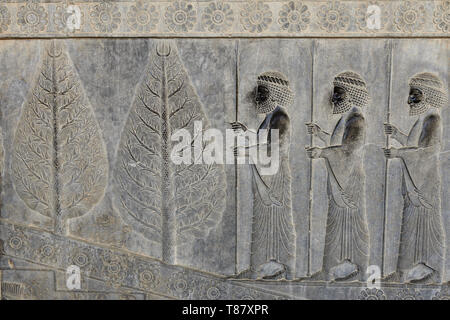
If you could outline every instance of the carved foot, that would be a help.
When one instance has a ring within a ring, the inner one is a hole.
[[[396,271],[392,273],[384,276],[382,279],[383,282],[400,283],[402,283],[402,278],[403,276],[401,271]]]
[[[407,272],[406,278],[406,282],[413,282],[423,280],[431,276],[434,272],[435,271],[431,268],[422,263],[419,263],[419,264],[412,268]]]
[[[358,267],[356,264],[352,263],[348,260],[345,260],[345,261],[338,265],[332,268],[331,267],[330,273],[333,281],[334,280],[345,280],[351,277],[356,275],[358,272]]]
[[[327,274],[324,270],[317,272],[309,276],[303,278],[297,279],[300,281],[326,281],[327,279]]]
[[[237,274],[233,275],[227,277],[227,279],[256,279],[256,275],[255,272],[250,269],[247,269]]]
[[[272,260],[259,266],[257,270],[257,278],[260,279],[281,279],[285,278],[286,274],[286,266],[274,260]]]

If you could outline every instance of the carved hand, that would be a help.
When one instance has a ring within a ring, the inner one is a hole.
[[[385,157],[389,159],[397,158],[399,154],[399,152],[397,148],[390,147],[392,148],[383,148]]]
[[[393,125],[389,123],[384,123],[384,130],[386,135],[397,135],[398,131],[398,129]]]
[[[312,159],[316,159],[320,157],[322,149],[318,147],[312,147],[306,146],[308,147],[305,147],[308,157]]]
[[[248,129],[245,125],[237,121],[230,123],[234,132],[239,133],[247,131]]]
[[[308,134],[313,135],[317,135],[322,132],[322,130],[317,124],[311,123],[306,123],[307,129]]]

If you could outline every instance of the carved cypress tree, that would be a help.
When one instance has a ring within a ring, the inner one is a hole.
[[[65,223],[67,219],[85,214],[102,198],[107,181],[108,169],[106,151],[99,127],[75,69],[66,53],[62,42],[51,41],[45,47],[42,53],[42,63],[31,90],[22,108],[22,113],[15,134],[12,167],[14,184],[17,192],[28,207],[54,220],[55,232],[61,234],[65,232]]]
[[[207,120],[198,97],[178,56],[175,46],[164,43],[157,46],[150,55],[150,60],[143,79],[138,89],[126,124],[123,131],[117,157],[115,177],[117,196],[117,204],[125,219],[147,238],[161,244],[161,256],[164,262],[174,264],[176,260],[176,248],[179,243],[191,237],[204,237],[212,227],[219,222],[225,203],[225,190],[226,186],[223,165],[187,164],[175,165],[170,158],[172,147],[171,136],[176,130],[183,129],[188,131],[194,140],[194,121],[202,121],[203,127],[207,127]]]

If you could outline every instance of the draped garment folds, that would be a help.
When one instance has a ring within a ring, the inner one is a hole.
[[[252,165],[253,187],[254,200],[253,211],[251,254],[251,268],[256,271],[260,265],[273,260],[286,266],[286,278],[292,278],[295,265],[295,231],[293,221],[291,198],[291,177],[289,163],[289,147],[290,139],[289,120],[288,115],[281,111],[270,119],[266,119],[259,129],[279,129],[280,142],[279,155],[280,162],[278,170],[276,174],[261,176],[256,165]],[[270,131],[268,139],[270,143]],[[268,201],[269,196],[272,201]],[[282,127],[279,124],[284,123]]]
[[[441,190],[439,168],[439,157],[442,127],[439,115],[432,115],[425,117],[423,121],[418,120],[412,128],[408,137],[408,146],[415,146],[419,148],[405,153],[401,156],[402,171],[403,175],[402,192],[404,200],[403,217],[398,265],[398,269],[404,271],[410,269],[421,262],[436,271],[432,276],[433,280],[439,282],[442,276],[444,249],[444,233],[440,205],[440,198]]]
[[[347,115],[343,117],[335,128],[331,138],[331,146],[324,157],[328,173],[327,186],[328,200],[329,198],[324,254],[323,268],[327,273],[333,267],[347,260],[357,265],[364,274],[367,267],[368,259],[368,244],[369,240],[365,208],[364,194],[365,190],[365,176],[363,170],[363,148],[365,136],[365,121],[363,115],[358,110],[354,110]]]

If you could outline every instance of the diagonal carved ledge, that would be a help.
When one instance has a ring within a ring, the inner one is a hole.
[[[17,273],[22,271],[35,272],[65,272],[68,265],[74,264],[80,267],[82,277],[100,281],[110,288],[109,294],[114,299],[117,292],[130,291],[138,294],[142,293],[175,299],[228,300],[268,299],[321,299],[322,281],[312,281],[228,280],[226,277],[196,270],[187,267],[168,265],[159,260],[139,255],[115,247],[114,251],[102,245],[90,243],[80,239],[59,236],[41,229],[26,227],[2,220],[0,227],[0,238],[5,244],[3,259],[28,262],[34,265],[33,269],[22,270],[18,268],[10,271]],[[327,290],[339,292],[339,296],[344,294],[351,299],[363,299],[370,298],[374,295],[382,299],[401,299],[405,298],[424,299],[438,299],[448,297],[448,284],[423,286],[411,284],[406,287],[400,284],[382,284],[381,289],[369,289],[364,282],[328,283]],[[9,292],[11,284],[0,277],[4,294]],[[47,294],[66,296],[68,292],[59,290],[54,285],[55,291]],[[84,292],[82,287],[78,298],[89,293],[91,298],[92,292]],[[0,274],[9,270],[2,267],[0,259]],[[50,246],[52,250],[40,250],[45,246]],[[11,298],[34,298],[15,296]],[[50,257],[45,252],[53,252]],[[45,277],[39,275],[40,282]],[[40,297],[47,300],[50,296]],[[50,237],[53,243],[47,242]]]
[[[248,288],[232,281],[226,281],[225,277],[195,270],[185,267],[168,265],[159,260],[141,256],[118,249],[111,250],[102,246],[90,244],[78,239],[63,237],[44,231],[20,226],[2,221],[0,228],[0,238],[5,244],[5,252],[4,257],[26,261],[56,270],[60,270],[64,272],[69,265],[76,265],[80,267],[82,276],[103,281],[114,289],[123,288],[130,288],[176,298],[187,299],[238,299],[247,296],[257,299],[270,299],[289,298],[288,294],[278,293],[256,288]],[[218,288],[220,295],[213,297],[209,297],[207,292],[210,287]],[[53,250],[40,250],[45,246],[49,246]],[[48,243],[48,238],[52,238],[52,244]],[[46,252],[52,252],[51,256],[47,256]],[[183,289],[178,288],[181,282]],[[63,253],[63,248],[68,254]]]

